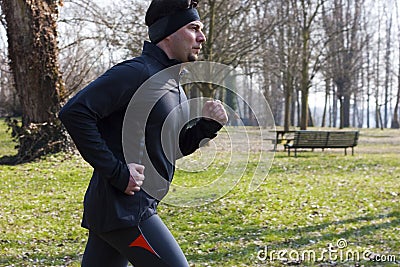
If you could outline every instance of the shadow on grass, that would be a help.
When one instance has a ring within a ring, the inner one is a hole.
[[[46,254],[40,253],[29,253],[27,252],[22,255],[17,256],[13,257],[0,257],[0,266],[12,267],[17,266],[57,266],[61,267],[62,266],[71,266],[72,262],[77,264],[81,262],[81,256],[72,254],[63,254],[54,256],[50,256]]]
[[[372,235],[374,231],[382,229],[393,228],[400,226],[400,212],[395,211],[388,214],[383,214],[374,216],[368,215],[355,218],[325,223],[312,226],[301,227],[294,231],[300,234],[306,234],[312,232],[320,231],[327,228],[332,226],[359,223],[369,223],[368,225],[360,226],[355,229],[347,230],[339,234],[329,233],[321,236],[320,239],[322,241],[328,241],[334,239],[348,238],[354,236],[358,236],[363,233],[368,235]],[[295,240],[294,245],[300,245],[309,244],[309,240],[308,236],[305,236]],[[388,222],[384,222],[376,224],[373,221],[384,218],[393,218]]]
[[[280,150],[276,151],[275,156],[277,158],[290,158],[292,159],[317,158],[329,155],[330,156],[343,156],[344,160],[347,157],[357,156],[359,154],[356,149],[355,147],[354,154],[353,156],[350,148],[347,151],[347,155],[345,155],[344,149],[313,149],[315,150],[307,149],[301,149],[297,150],[297,155],[296,157],[294,151],[291,151],[289,156],[287,151],[283,150]]]
[[[235,229],[234,233],[221,238],[221,235],[214,237],[208,236],[207,242],[216,243],[215,247],[205,251],[201,254],[195,249],[194,244],[186,254],[189,260],[203,267],[202,263],[220,263],[212,266],[230,266],[221,264],[226,261],[233,260],[242,264],[246,263],[250,266],[254,266],[257,261],[257,252],[265,246],[271,249],[279,250],[288,249],[293,249],[297,251],[309,250],[310,240],[317,240],[312,233],[321,232],[330,227],[349,224],[366,223],[369,224],[354,228],[348,227],[349,229],[339,234],[330,232],[323,234],[318,237],[318,250],[326,248],[329,242],[355,237],[362,239],[364,244],[353,244],[356,246],[364,247],[376,244],[367,243],[372,240],[376,239],[377,244],[382,241],[375,237],[375,232],[384,229],[397,228],[400,224],[400,212],[395,211],[387,214],[379,214],[375,216],[368,215],[337,221],[332,221],[319,224],[291,229],[281,229],[277,230],[255,225],[244,225]],[[59,254],[54,256],[50,256],[43,253],[30,252],[13,257],[1,257],[0,262],[0,266],[68,266],[80,263],[80,255],[74,254]],[[276,241],[260,244],[255,242],[256,239],[262,240],[261,236],[266,232],[276,237]],[[271,266],[275,266],[290,265],[277,261],[275,265],[270,262],[266,262],[260,265]],[[334,263],[324,262],[324,266],[338,266],[338,263]],[[390,219],[390,221],[379,223],[373,222],[380,219]],[[379,266],[394,264],[380,262]],[[224,243],[228,243],[230,247],[224,246]],[[373,247],[379,249],[378,245]],[[237,244],[237,246],[232,246],[232,244]],[[298,263],[294,265],[302,265]]]
[[[378,244],[382,246],[382,240],[376,238],[374,233],[378,230],[395,228],[400,225],[400,212],[395,211],[387,214],[382,214],[374,216],[367,215],[338,221],[332,221],[311,226],[300,227],[293,229],[279,229],[281,230],[269,229],[266,227],[250,225],[241,227],[236,230],[234,234],[221,239],[221,236],[209,239],[208,242],[215,244],[221,244],[222,248],[224,242],[243,244],[227,249],[212,249],[204,254],[192,253],[187,255],[190,260],[197,262],[203,262],[218,261],[229,258],[239,258],[248,263],[257,261],[257,252],[264,247],[260,247],[260,237],[264,232],[268,232],[268,235],[272,235],[277,241],[267,242],[261,245],[277,251],[286,249],[288,250],[293,249],[297,251],[308,249],[312,245],[309,240],[313,240],[319,244],[318,250],[326,248],[331,241],[335,242],[331,245],[336,245],[336,241],[343,239],[348,240],[355,237],[362,240],[362,244],[349,244],[359,247],[364,247],[373,246],[379,253],[379,248]],[[328,232],[315,238],[314,232],[321,232],[330,227],[356,223],[363,224],[367,223],[369,225],[363,225],[359,227],[348,227],[348,229],[340,233]],[[374,223],[375,220],[384,219],[382,218],[391,219],[388,222]],[[384,261],[379,264],[373,266],[378,266],[385,265]],[[331,265],[323,265],[326,266],[337,266],[336,262]],[[398,253],[395,248],[393,247],[393,252]],[[398,258],[396,264],[400,263]],[[386,264],[395,264],[389,262]],[[259,241],[255,242],[257,238]],[[373,241],[377,243],[370,243]]]
[[[0,157],[0,165],[5,165],[12,166],[16,165],[20,163],[19,160],[18,156],[16,155],[11,155],[9,156],[4,156]]]

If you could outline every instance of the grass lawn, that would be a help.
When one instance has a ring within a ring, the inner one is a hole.
[[[228,163],[232,155],[227,151],[220,152],[206,169],[200,172],[176,171],[176,183],[203,185],[201,181],[220,175],[222,170],[240,165],[247,165],[241,181],[224,196],[207,205],[186,208],[164,204],[159,206],[159,213],[178,241],[192,266],[281,266],[285,265],[306,266],[400,266],[400,130],[363,130],[361,132],[359,144],[355,149],[355,156],[344,156],[342,149],[310,152],[300,152],[297,158],[287,156],[286,152],[278,151],[275,155],[268,177],[255,192],[248,192],[247,187],[257,164],[256,151],[233,166]],[[80,225],[83,196],[91,174],[91,168],[77,155],[56,154],[35,162],[13,166],[0,166],[0,266],[78,266],[84,249],[87,233]],[[15,151],[4,124],[0,120],[0,156],[12,155]],[[237,176],[242,176],[242,171],[238,172]]]

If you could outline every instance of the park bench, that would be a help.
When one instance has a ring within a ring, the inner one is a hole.
[[[297,131],[295,130],[287,130],[289,131],[281,130],[273,130],[275,131],[270,131],[274,133],[275,133],[276,136],[275,139],[272,139],[273,145],[274,143],[274,149],[272,150],[276,151],[277,149],[277,145],[279,144],[284,145],[288,142],[290,142],[293,138],[293,134]]]
[[[288,152],[288,156],[290,156],[290,151],[294,148],[295,156],[296,158],[297,154],[297,149],[309,148],[313,150],[316,148],[320,148],[323,150],[326,148],[344,148],[345,152],[345,155],[347,155],[347,148],[352,148],[352,155],[354,155],[354,147],[358,144],[359,131],[314,131],[302,130],[300,131],[296,131],[292,140],[284,145]]]

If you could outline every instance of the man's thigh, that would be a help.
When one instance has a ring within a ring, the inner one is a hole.
[[[134,267],[146,267],[150,266],[155,267],[187,267],[188,263],[181,249],[171,233],[162,221],[158,215],[154,215],[146,220],[141,222],[139,227],[134,227],[122,229],[97,235],[90,232],[88,243],[82,263],[82,267],[91,266],[105,266],[126,267],[128,262],[132,263]]]
[[[93,232],[89,232],[88,241],[85,250],[82,261],[82,267],[91,267],[95,266],[100,267],[108,267],[112,266],[119,267],[126,267],[129,261],[125,257],[120,254],[118,250],[117,250],[104,240]]]

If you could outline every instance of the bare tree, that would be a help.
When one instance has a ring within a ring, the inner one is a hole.
[[[236,66],[246,61],[246,57],[259,45],[254,41],[256,37],[253,5],[254,1],[249,0],[243,1],[236,0],[232,1],[212,0],[202,1],[199,7],[202,18],[206,26],[205,31],[207,40],[203,47],[204,60],[222,63],[227,65]]]
[[[393,115],[391,124],[391,128],[398,129],[400,128],[399,112],[400,96],[400,18],[399,7],[397,2],[395,2],[398,25],[398,66],[397,85],[397,93],[395,99],[395,103]]]
[[[370,76],[371,68],[371,55],[370,51],[372,50],[371,47],[370,42],[371,44],[371,38],[372,34],[368,33],[367,21],[366,20],[367,16],[365,13],[363,17],[364,19],[364,23],[363,21],[364,26],[365,38],[365,53],[364,57],[366,62],[365,71],[366,87],[366,91],[363,92],[366,94],[366,110],[367,128],[370,128],[370,112],[371,94],[372,96],[371,89],[371,74]]]
[[[203,47],[203,56],[204,60],[226,64],[235,67],[240,66],[244,69],[247,62],[256,60],[261,61],[259,56],[254,52],[259,49],[258,37],[259,39],[256,17],[260,2],[248,0],[243,1],[237,0],[232,1],[214,0],[201,1],[203,2],[199,6],[199,11],[206,26],[205,33],[207,40]],[[210,85],[199,88],[204,97],[214,96],[216,88]],[[270,25],[262,30],[267,34],[273,30],[273,25]],[[249,71],[254,71],[250,67]]]
[[[47,153],[60,151],[65,145],[67,136],[63,132],[60,124],[55,117],[60,108],[60,96],[65,92],[59,71],[56,20],[59,1],[20,1],[2,0],[0,4],[5,16],[7,31],[10,66],[14,76],[15,87],[21,102],[22,116],[22,128],[16,123],[10,122],[15,134],[19,140],[18,161],[26,161]]]
[[[268,7],[267,17],[273,17],[275,21],[275,32],[267,38],[261,38],[261,44],[264,66],[264,81],[269,102],[271,103],[276,122],[279,124],[281,115],[283,112],[283,124],[286,131],[293,125],[296,119],[304,130],[312,122],[311,115],[308,104],[309,90],[312,85],[312,81],[321,66],[320,61],[323,43],[321,36],[312,32],[317,29],[318,18],[320,13],[320,8],[324,1],[296,1],[278,1]],[[301,105],[298,100],[302,101]]]
[[[62,9],[59,22],[60,26],[61,60],[61,67],[67,90],[68,95],[80,89],[111,66],[121,61],[140,54],[143,42],[147,37],[147,31],[144,21],[144,17],[146,5],[145,1],[133,0],[123,0],[115,2],[102,6],[88,0],[66,0]]]
[[[360,29],[361,12],[363,4],[363,0],[348,1],[340,0],[334,0],[330,8],[329,6],[330,14],[326,13],[324,17],[325,21],[325,30],[331,39],[328,45],[331,65],[331,74],[334,82],[337,88],[337,98],[340,104],[340,128],[350,127],[350,118],[351,98],[357,88],[357,73],[361,66],[361,54],[362,48],[359,35]]]
[[[393,12],[389,11],[390,14],[387,14],[386,27],[386,42],[385,63],[385,73],[384,94],[384,112],[383,127],[387,129],[388,123],[388,113],[389,109],[390,93],[390,81],[392,73],[391,68],[392,68],[391,63],[392,62],[391,55],[392,43],[391,39],[392,31],[392,13]]]
[[[380,100],[381,72],[381,50],[382,42],[381,29],[382,17],[380,5],[378,4],[378,26],[377,30],[378,34],[377,47],[375,58],[376,58],[374,69],[375,86],[375,90],[374,94],[375,100],[375,126],[376,128],[380,128],[380,126],[383,131],[383,126],[381,113],[380,109],[381,107]]]
[[[301,32],[297,28],[297,20],[299,15],[299,11],[294,1],[289,1],[286,6],[286,10],[281,14],[286,18],[292,18],[285,27],[281,27],[280,32],[281,37],[280,42],[280,62],[282,77],[282,81],[285,99],[284,112],[284,131],[289,131],[289,127],[294,123],[293,110],[295,106],[297,94],[295,94],[295,90],[299,87],[300,77],[298,70],[300,69],[299,62],[301,62],[300,58],[301,54]],[[293,17],[289,14],[293,12]]]
[[[314,3],[310,0],[300,0],[301,7],[301,11],[300,18],[301,25],[300,26],[302,39],[301,66],[301,80],[300,84],[301,98],[301,115],[300,128],[305,131],[309,125],[310,116],[308,100],[309,96],[309,90],[311,86],[312,77],[314,74],[310,75],[311,73],[310,69],[310,65],[312,53],[312,49],[310,45],[311,39],[311,35],[312,27],[315,22],[320,9],[324,3],[324,0],[318,0]],[[318,62],[313,66],[318,69]]]
[[[261,55],[254,58],[262,58],[260,66],[262,77],[264,94],[269,103],[275,118],[276,125],[283,125],[286,132],[295,123],[295,111],[297,100],[296,88],[298,88],[299,76],[299,63],[301,38],[297,27],[297,19],[298,10],[293,8],[294,1],[258,1],[257,26],[257,31],[259,35],[259,49],[255,51]],[[271,28],[276,30],[264,30]]]

